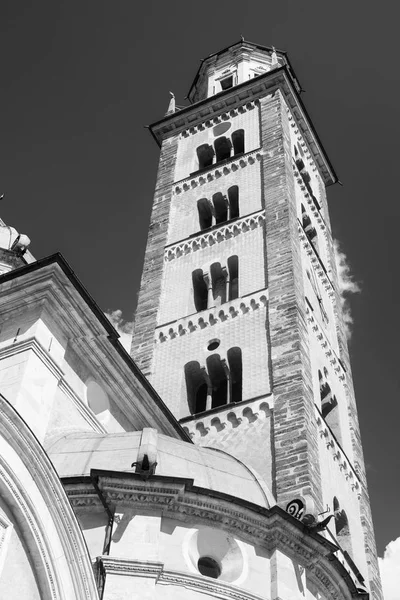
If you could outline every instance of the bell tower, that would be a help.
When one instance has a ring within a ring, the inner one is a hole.
[[[187,430],[194,443],[228,452],[247,465],[274,492],[277,504],[300,518],[305,514],[334,516],[325,535],[334,539],[343,552],[345,565],[376,600],[382,598],[361,444],[334,255],[325,188],[338,180],[301,100],[301,88],[285,52],[242,41],[203,60],[188,95],[191,105],[182,109],[170,108],[166,116],[150,127],[161,152],[131,354],[175,416]]]

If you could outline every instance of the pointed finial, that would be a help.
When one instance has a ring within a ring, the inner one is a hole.
[[[244,42],[245,40],[243,35],[241,35],[241,42]]]
[[[271,62],[271,64],[272,66],[278,64],[278,60],[277,56],[276,49],[273,45],[272,47]]]
[[[171,97],[168,108],[166,115],[171,114],[175,112],[175,97],[174,93],[170,91],[169,93]]]

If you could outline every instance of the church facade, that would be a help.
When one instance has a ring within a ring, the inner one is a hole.
[[[338,180],[301,100],[301,88],[285,52],[242,41],[203,60],[188,95],[190,106],[177,108],[173,97],[165,117],[150,127],[161,153],[130,357],[123,348],[114,329],[60,254],[36,261],[26,248],[29,240],[4,224],[0,224],[0,301],[2,308],[0,347],[0,596],[33,600],[88,598],[290,600],[382,599],[367,486],[325,189]]]

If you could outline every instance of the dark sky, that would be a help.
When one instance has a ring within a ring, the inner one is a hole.
[[[103,309],[122,309],[126,319],[131,320],[140,278],[159,150],[144,126],[161,118],[167,108],[170,90],[175,92],[177,103],[182,105],[201,58],[239,40],[241,33],[248,40],[286,50],[304,89],[304,102],[344,187],[337,185],[328,190],[334,234],[349,257],[356,280],[362,284],[362,293],[351,300],[355,323],[351,352],[379,553],[389,541],[400,536],[398,422],[400,414],[399,366],[398,253],[400,206],[398,187],[399,163],[399,107],[400,75],[397,46],[399,18],[396,3],[378,3],[360,0],[328,2],[316,1],[189,1],[80,0],[3,1],[0,5],[1,92],[0,97],[0,192],[7,194],[0,207],[1,218],[32,238],[31,249],[37,259],[60,250]]]

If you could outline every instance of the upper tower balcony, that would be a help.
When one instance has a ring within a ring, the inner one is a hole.
[[[285,66],[289,69],[297,88],[301,88],[297,82],[285,52],[279,51],[272,47],[267,47],[242,40],[204,59],[203,59],[188,94],[189,102],[194,103],[206,99],[235,86],[241,84],[275,69]]]

